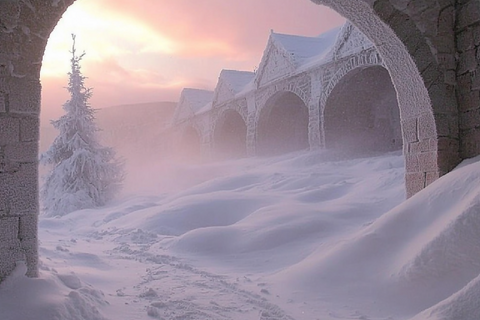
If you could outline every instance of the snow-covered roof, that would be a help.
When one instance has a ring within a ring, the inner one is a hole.
[[[341,28],[337,27],[316,37],[309,37],[276,33],[272,31],[268,40],[268,42],[260,63],[255,82],[259,86],[269,83],[269,82],[296,72],[305,64],[310,64],[312,60],[317,62],[323,60],[328,54],[332,50]]]
[[[287,52],[288,52],[294,65],[298,67],[315,57],[324,56],[329,52],[334,45],[341,28],[337,27],[316,37],[309,37],[276,33],[272,32],[271,38],[275,43],[283,48]]]
[[[178,122],[182,120],[186,119],[196,114],[209,103],[213,100],[214,92],[212,91],[200,89],[190,88],[184,88],[181,93],[180,99],[176,110],[174,118],[174,122]]]
[[[215,91],[214,98],[215,104],[217,104],[226,101],[235,97],[239,93],[243,91],[248,84],[252,82],[255,77],[255,73],[246,71],[229,70],[223,69],[220,74]]]
[[[251,82],[255,76],[254,72],[243,71],[231,70],[225,70],[225,69],[221,71],[219,79],[223,79],[226,85],[231,89],[234,94],[241,92],[247,84]]]

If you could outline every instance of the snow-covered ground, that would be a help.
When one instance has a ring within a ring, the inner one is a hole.
[[[41,217],[39,226],[41,275],[37,280],[24,277],[25,266],[20,262],[13,275],[0,285],[0,320],[102,319],[120,320],[147,319],[261,319],[265,320],[288,319],[306,320],[359,319],[368,320],[439,319],[480,320],[480,163],[478,158],[466,161],[455,170],[409,200],[404,202],[404,162],[400,152],[360,159],[339,161],[330,152],[302,153],[267,159],[247,159],[200,165],[172,164],[168,166],[146,167],[144,171],[132,171],[124,196],[115,203],[97,210],[82,210],[57,218]]]

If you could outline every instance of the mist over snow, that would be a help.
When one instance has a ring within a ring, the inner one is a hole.
[[[39,279],[25,277],[25,267],[21,262],[10,277],[0,285],[0,315],[1,320],[104,319],[305,319],[421,320],[460,319],[474,320],[480,318],[478,303],[480,296],[480,234],[480,158],[466,160],[456,169],[405,202],[403,155],[399,152],[349,160],[339,160],[337,155],[326,151],[300,152],[272,158],[255,158],[200,164],[161,161],[151,165],[132,166],[126,189],[117,201],[103,208],[76,211],[62,217],[40,217],[39,228],[41,270]]]

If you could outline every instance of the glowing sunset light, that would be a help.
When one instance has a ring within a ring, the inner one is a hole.
[[[41,74],[43,90],[42,95],[42,122],[56,118],[62,113],[61,107],[68,97],[64,87],[67,83],[72,33],[77,34],[77,49],[86,52],[82,65],[83,74],[87,77],[86,85],[94,89],[91,104],[96,108],[122,104],[130,104],[155,101],[177,101],[183,86],[214,90],[221,68],[252,71],[259,65],[271,28],[277,32],[310,36],[318,35],[343,23],[344,19],[325,7],[316,5],[308,0],[247,0],[240,2],[225,0],[193,1],[189,0],[163,0],[159,1],[141,0],[135,2],[124,0],[77,0],[66,12],[51,35],[45,52]]]

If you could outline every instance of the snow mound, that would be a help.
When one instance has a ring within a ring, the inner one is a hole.
[[[0,312],[2,320],[92,320],[102,320],[106,319],[99,310],[98,308],[107,304],[101,292],[89,286],[82,283],[74,274],[62,275],[51,272],[43,272],[39,278],[32,279],[25,276],[26,270],[25,262],[18,262],[15,270],[0,286]]]
[[[480,226],[480,157],[465,164],[438,180],[427,188],[383,215],[368,226],[326,250],[317,250],[300,262],[272,276],[272,281],[285,281],[295,288],[307,289],[309,294],[316,293],[322,287],[322,294],[330,299],[352,300],[352,305],[379,316],[387,316],[392,313],[410,317],[446,299],[451,299],[434,309],[437,315],[459,312],[457,306],[461,306],[462,310],[476,310],[476,317],[446,317],[445,319],[475,319],[479,317],[478,300],[469,298],[480,295],[480,288],[477,277],[480,273],[480,236],[478,232]],[[368,295],[368,299],[361,298]]]

